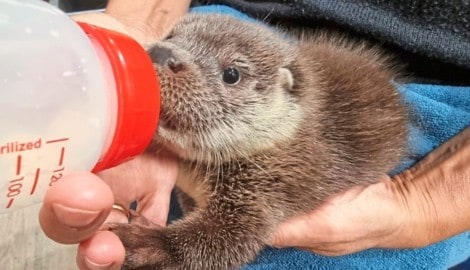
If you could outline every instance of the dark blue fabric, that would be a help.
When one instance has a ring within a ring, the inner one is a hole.
[[[261,20],[282,20],[296,21],[310,27],[312,22],[318,24],[321,19],[349,27],[353,31],[362,32],[370,36],[375,36],[384,41],[396,44],[413,52],[419,52],[433,58],[438,58],[470,68],[470,2],[458,0],[435,1],[431,0],[343,0],[339,1],[329,0],[298,0],[294,1],[276,0],[255,1],[247,0],[210,0],[201,2],[218,3],[231,6]]]
[[[449,269],[452,270],[470,270],[470,256],[466,261],[451,268]]]
[[[438,80],[454,85],[470,85],[470,0],[447,0],[443,1],[427,0],[273,0],[254,1],[250,0],[193,0],[193,4],[198,3],[227,5],[246,13],[254,18],[276,24],[288,25],[302,28],[311,27],[316,28],[321,27],[340,32],[376,43],[399,55],[400,59],[407,64],[406,69],[423,80]]]

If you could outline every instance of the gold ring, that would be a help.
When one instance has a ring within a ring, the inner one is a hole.
[[[117,210],[121,212],[128,218],[130,217],[130,214],[128,209],[119,204],[114,204],[112,205],[112,209],[113,209]]]

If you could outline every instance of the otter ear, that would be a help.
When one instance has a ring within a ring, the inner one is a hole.
[[[288,68],[281,67],[279,70],[280,77],[280,81],[281,85],[284,89],[288,91],[292,90],[292,88],[294,84],[294,80],[293,76],[291,72]]]

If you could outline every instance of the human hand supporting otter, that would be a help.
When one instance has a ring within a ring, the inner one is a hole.
[[[445,239],[470,229],[470,152],[470,127],[466,129],[434,151],[413,167],[395,176],[366,187],[356,187],[332,198],[323,206],[306,215],[294,217],[280,226],[273,237],[271,244],[277,247],[297,246],[324,255],[335,256],[348,254],[370,248],[413,248],[422,247]]]

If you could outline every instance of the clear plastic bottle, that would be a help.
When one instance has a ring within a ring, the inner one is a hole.
[[[86,24],[78,24],[58,9],[42,1],[36,0],[0,0],[0,213],[39,202],[48,188],[69,172],[82,170],[97,171],[114,166],[142,152],[151,141],[157,126],[159,110],[159,91],[157,77],[150,59],[143,48],[136,42],[125,35]]]

